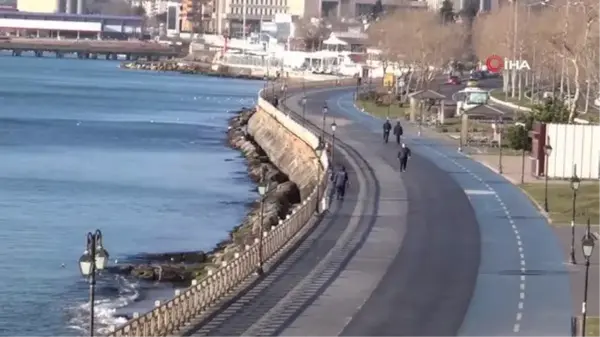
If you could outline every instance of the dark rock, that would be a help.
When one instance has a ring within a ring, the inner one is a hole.
[[[154,262],[161,263],[184,263],[188,264],[195,263],[204,263],[206,260],[206,254],[202,251],[192,251],[190,252],[177,252],[155,253],[144,253],[136,255],[133,260],[139,263],[150,263]]]

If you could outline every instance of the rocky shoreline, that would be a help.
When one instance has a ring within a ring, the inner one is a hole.
[[[178,72],[184,74],[195,74],[207,76],[218,77],[234,78],[252,80],[264,80],[264,76],[253,75],[251,69],[212,64],[208,63],[183,61],[135,61],[131,62],[124,62],[119,66],[124,69],[157,71],[168,72]]]
[[[110,272],[128,276],[147,281],[178,283],[190,284],[191,280],[205,277],[209,270],[215,270],[222,262],[232,259],[236,252],[242,252],[246,245],[252,244],[261,232],[275,226],[291,212],[293,206],[301,202],[299,187],[274,165],[270,161],[264,152],[246,131],[248,122],[254,113],[256,109],[243,109],[229,119],[229,127],[227,133],[227,142],[230,147],[240,150],[247,160],[249,178],[258,183],[264,171],[266,179],[270,181],[270,192],[266,195],[264,203],[264,218],[262,231],[260,227],[260,202],[256,201],[250,205],[250,209],[242,223],[231,230],[227,239],[217,244],[215,248],[209,252],[196,251],[190,252],[174,252],[150,254],[140,254],[133,258],[132,263],[115,265],[109,268]]]

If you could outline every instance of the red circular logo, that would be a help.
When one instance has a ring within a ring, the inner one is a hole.
[[[499,72],[503,69],[504,65],[504,61],[503,60],[500,56],[496,55],[492,55],[487,58],[485,63],[488,71],[495,73]]]

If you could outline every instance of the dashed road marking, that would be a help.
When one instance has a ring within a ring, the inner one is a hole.
[[[525,269],[526,262],[524,252],[523,243],[521,239],[520,233],[509,210],[504,202],[500,197],[495,189],[487,183],[484,182],[482,178],[455,160],[440,152],[432,148],[429,148],[440,156],[450,160],[455,165],[460,168],[465,172],[469,174],[477,180],[484,184],[487,189],[486,193],[481,192],[481,190],[465,190],[466,194],[482,194],[487,194],[494,195],[496,199],[502,208],[514,232],[520,258],[521,272],[521,278],[519,298],[518,307],[516,315],[516,322],[513,327],[513,332],[517,334],[520,330],[520,322],[523,317],[523,311],[525,295],[526,280],[525,276],[526,268]],[[477,193],[472,193],[473,191],[477,191]]]

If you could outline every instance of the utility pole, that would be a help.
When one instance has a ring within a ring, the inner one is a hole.
[[[242,16],[243,42],[243,51],[245,55],[246,49],[246,20],[247,4],[247,0],[243,0]]]
[[[514,25],[513,30],[514,28],[513,41],[513,60],[517,60],[517,45],[518,37],[517,39],[518,33],[518,8],[517,1],[513,0],[514,12]],[[515,99],[516,93],[516,78],[517,78],[516,74],[517,70],[513,68],[512,73],[512,83],[511,97]]]

